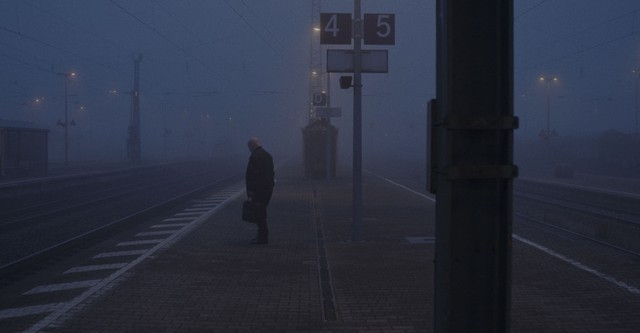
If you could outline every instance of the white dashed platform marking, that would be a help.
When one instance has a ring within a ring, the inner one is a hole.
[[[87,272],[94,271],[119,269],[127,265],[129,263],[114,263],[114,264],[92,265],[80,266],[74,267],[64,272],[63,274],[67,274]]]
[[[148,232],[142,232],[135,235],[137,237],[155,236],[168,235],[172,234],[176,231],[152,231]]]
[[[94,286],[98,284],[102,280],[88,280],[84,281],[79,281],[67,283],[52,284],[48,285],[38,286],[22,294],[25,295],[43,293],[76,289],[80,289],[89,288]]]
[[[59,308],[63,307],[66,303],[52,303],[50,304],[46,304],[16,308],[11,308],[0,310],[0,319],[7,319],[26,316],[39,314],[51,312]]]
[[[115,246],[121,247],[122,246],[143,245],[149,245],[156,244],[160,243],[164,241],[164,239],[156,239],[152,240],[148,240],[134,241],[128,241],[119,243]]]
[[[129,251],[121,251],[109,252],[101,253],[93,257],[94,258],[96,259],[101,258],[108,258],[126,256],[135,256],[144,254],[148,251],[146,250],[133,250]]]
[[[151,226],[150,228],[180,228],[185,226],[189,224],[187,223],[180,223],[176,224],[160,224]]]

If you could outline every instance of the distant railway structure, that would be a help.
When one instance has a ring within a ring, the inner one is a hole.
[[[140,89],[139,85],[140,77],[140,63],[142,60],[142,54],[138,54],[134,59],[134,74],[133,89],[131,95],[132,100],[131,111],[131,116],[127,144],[127,151],[129,159],[133,162],[138,162],[141,158],[141,145],[140,122],[140,95],[139,97]]]
[[[48,170],[48,129],[3,126],[0,123],[0,177],[38,176],[47,174]]]

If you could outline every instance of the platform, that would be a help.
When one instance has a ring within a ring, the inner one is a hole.
[[[44,331],[69,332],[220,332],[231,331],[264,332],[341,331],[349,330],[413,332],[427,330],[432,326],[433,272],[433,223],[434,205],[421,194],[411,192],[374,176],[364,175],[363,242],[351,242],[351,198],[350,169],[345,169],[332,181],[304,179],[302,166],[291,162],[276,171],[277,183],[269,210],[270,243],[266,245],[252,245],[248,242],[255,236],[256,226],[240,220],[242,196],[237,197],[179,240],[159,250],[64,314],[43,327]]]
[[[199,210],[193,207],[164,220],[165,225],[153,225],[154,231],[137,233],[141,241],[118,243],[148,249],[131,254],[129,263],[113,258],[109,277],[97,279],[86,274],[84,288],[76,293],[72,301],[56,304],[52,297],[46,309],[29,307],[39,322],[26,331],[41,332],[433,332],[434,307],[434,198],[368,172],[363,176],[363,241],[351,242],[351,170],[347,167],[339,168],[337,178],[330,181],[305,179],[300,162],[289,162],[276,171],[277,181],[269,211],[270,243],[266,245],[249,245],[256,232],[256,226],[239,220],[243,198],[241,183],[225,193],[212,194],[209,200],[220,203],[193,222],[183,223]],[[640,292],[631,285],[619,284],[624,280],[636,285],[638,273],[636,268],[622,269],[624,277],[608,276],[570,258],[584,255],[608,262],[614,258],[605,251],[592,254],[590,249],[565,239],[564,255],[544,246],[550,236],[541,233],[538,244],[526,238],[543,232],[519,226],[514,232],[512,306],[512,332],[633,332],[640,324]],[[160,238],[165,228],[184,228],[160,242],[146,244],[143,237]],[[0,315],[15,315],[15,310],[1,310]],[[626,265],[629,259],[621,258],[617,266]],[[105,259],[105,253],[92,257]]]

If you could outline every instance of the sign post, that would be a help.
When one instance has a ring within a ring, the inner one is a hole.
[[[388,73],[388,52],[384,50],[362,50],[362,42],[367,45],[395,45],[395,14],[365,14],[363,22],[361,10],[361,0],[354,0],[353,32],[350,14],[346,13],[321,13],[321,44],[350,44],[353,36],[353,50],[327,50],[327,72],[353,72],[353,85],[354,91],[353,102],[353,188],[352,241],[362,241],[362,73]],[[335,111],[329,107],[324,111],[327,115]]]
[[[362,107],[361,56],[361,42],[362,38],[361,19],[361,0],[354,0],[354,28],[355,32],[354,37],[354,51],[353,55],[354,59],[354,84],[353,107],[353,188],[352,241],[362,241],[362,124],[361,107]]]

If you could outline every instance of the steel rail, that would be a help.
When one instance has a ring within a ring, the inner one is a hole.
[[[51,210],[38,213],[34,215],[16,219],[0,224],[0,231],[6,231],[18,227],[22,227],[26,225],[33,225],[54,217],[63,215],[64,213],[84,207],[91,206],[98,203],[104,202],[127,195],[133,195],[137,193],[148,191],[154,188],[163,187],[172,184],[176,184],[180,181],[188,178],[199,177],[205,173],[203,172],[182,177],[178,179],[167,180],[163,182],[135,188],[131,189],[131,186],[124,186],[120,187],[121,192],[117,192],[100,197],[86,200],[76,203],[63,207],[57,207]],[[30,207],[24,208],[29,210]]]
[[[5,281],[9,276],[42,262],[49,258],[87,243],[91,244],[91,241],[98,239],[122,226],[131,227],[134,223],[144,221],[146,218],[176,206],[190,199],[213,189],[217,186],[231,180],[241,178],[241,174],[235,174],[221,178],[192,190],[183,193],[130,215],[100,226],[84,233],[73,237],[19,259],[7,264],[0,266],[0,278]]]
[[[596,239],[580,233],[575,232],[571,230],[547,223],[535,218],[517,213],[513,215],[531,222],[522,221],[525,223],[532,225],[541,225],[545,227],[561,231],[565,233],[570,234],[597,244],[623,252],[640,258],[640,253],[620,247],[616,245]],[[538,227],[541,230],[545,230],[539,227]]]

